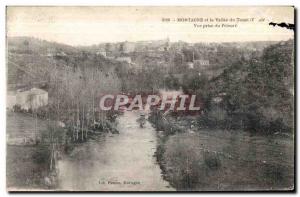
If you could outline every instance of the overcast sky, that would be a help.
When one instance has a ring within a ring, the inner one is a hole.
[[[170,38],[171,42],[180,40],[188,42],[218,42],[251,41],[287,40],[294,37],[293,31],[284,28],[269,26],[269,22],[281,23],[279,22],[294,23],[294,11],[293,7],[272,7],[7,7],[7,36],[29,36],[72,45],[90,45],[105,42],[152,40]],[[194,27],[194,24],[207,24],[216,25],[218,22],[176,22],[177,18],[211,18],[215,20],[215,18],[254,18],[254,22],[244,22],[240,23],[232,22],[220,22],[217,24],[237,24],[236,28],[226,27],[228,28],[212,27],[208,28],[198,27]],[[169,18],[176,21],[166,22],[162,22],[162,18]]]

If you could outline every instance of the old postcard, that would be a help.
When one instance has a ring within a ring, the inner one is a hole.
[[[156,191],[160,192],[193,191],[293,191],[295,186],[294,90],[294,67],[295,57],[294,34],[294,6],[236,7],[72,7],[8,6],[6,12],[6,60],[7,82],[6,117],[7,121],[6,136],[6,182],[8,191],[132,191]]]

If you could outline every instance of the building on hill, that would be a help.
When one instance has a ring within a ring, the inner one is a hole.
[[[194,63],[192,62],[187,62],[186,64],[189,69],[194,69]]]
[[[97,55],[101,55],[105,57],[107,56],[107,55],[106,51],[100,50],[96,52]]]
[[[16,95],[17,94],[13,91],[8,91],[7,93],[6,104],[6,108],[10,109],[14,109],[13,108],[16,104],[16,98],[17,100]]]
[[[126,63],[130,64],[132,63],[131,59],[132,58],[127,56],[123,56],[121,57],[117,57],[116,60],[122,62],[128,62]]]
[[[119,52],[124,53],[130,53],[135,51],[135,43],[126,41],[119,44]]]
[[[61,51],[58,52],[54,55],[58,57],[64,57],[68,55],[64,52],[62,51]]]
[[[210,64],[209,60],[197,59],[199,60],[194,60],[193,63],[195,68],[204,68],[210,65]]]
[[[40,108],[38,107],[46,106],[48,103],[48,92],[44,90],[37,88],[31,88],[30,90],[26,90],[24,91],[20,90],[14,91],[16,92],[11,91],[7,93],[7,108],[9,109],[13,109],[14,106],[19,106],[21,109],[26,110],[30,110],[28,109],[34,110]]]

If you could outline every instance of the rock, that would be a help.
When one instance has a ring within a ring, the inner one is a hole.
[[[190,129],[189,128],[188,133],[192,134],[196,133],[192,130]]]
[[[161,136],[163,136],[164,135],[164,131],[158,131],[158,135]]]
[[[51,179],[47,176],[44,178],[44,182],[46,186],[51,187],[53,183],[52,183]]]
[[[60,127],[64,128],[66,126],[65,123],[64,123],[61,121],[57,121],[57,125]]]

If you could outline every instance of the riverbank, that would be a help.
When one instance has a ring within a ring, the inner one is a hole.
[[[49,176],[48,156],[48,146],[37,145],[37,139],[40,139],[42,131],[47,128],[47,121],[39,119],[36,119],[29,114],[11,112],[7,112],[7,127],[6,136],[7,140],[6,153],[6,164],[7,168],[6,173],[7,181],[6,179],[7,189],[9,190],[14,189],[21,190],[36,190],[44,190],[49,189],[49,185],[47,185],[44,178]]]
[[[74,141],[73,132],[68,128],[59,126],[56,121],[51,121],[44,119],[42,119],[30,113],[7,111],[7,131],[6,135],[7,147],[6,146],[7,153],[6,160],[7,172],[7,190],[17,190],[21,191],[32,190],[42,191],[47,190],[56,190],[59,186],[58,177],[59,171],[58,162],[65,157],[69,157],[75,151],[75,147],[85,146],[83,145],[90,140],[94,140],[110,132],[118,133],[114,126],[109,120],[105,121],[107,127],[92,132],[90,129],[89,133],[84,133],[84,141],[81,141],[82,131],[78,132],[79,139]]]
[[[292,190],[294,183],[294,156],[293,137],[288,136],[268,135],[254,135],[244,131],[240,130],[202,129],[197,128],[193,123],[193,118],[176,118],[167,115],[163,117],[159,113],[151,115],[150,120],[157,130],[159,141],[157,147],[156,158],[163,172],[165,179],[175,188],[180,191],[219,191],[262,190]]]

